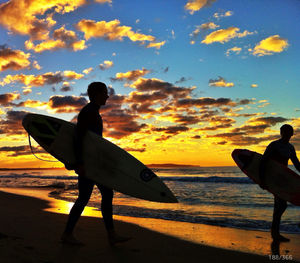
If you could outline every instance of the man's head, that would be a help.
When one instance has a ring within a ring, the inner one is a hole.
[[[284,139],[288,141],[289,141],[292,136],[294,135],[294,131],[292,126],[287,124],[285,124],[281,126],[280,131],[280,132],[282,139]]]
[[[91,102],[95,103],[100,106],[103,105],[105,105],[106,101],[108,98],[108,92],[107,88],[105,84],[101,82],[93,82],[89,84],[87,91],[89,98]]]

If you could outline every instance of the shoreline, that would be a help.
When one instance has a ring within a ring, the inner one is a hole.
[[[292,240],[288,243],[281,243],[279,247],[273,244],[269,232],[253,230],[247,230],[216,226],[183,222],[178,222],[159,219],[139,218],[120,216],[114,216],[116,222],[123,224],[129,224],[142,229],[146,231],[150,231],[160,235],[166,236],[179,242],[193,246],[198,246],[204,249],[220,250],[227,253],[238,254],[240,256],[244,254],[258,257],[257,262],[265,262],[270,260],[269,255],[275,254],[277,249],[282,256],[292,256],[294,260],[300,261],[300,251],[298,251],[300,246],[300,234],[284,234]],[[68,213],[73,203],[53,198],[48,196],[50,189],[14,188],[0,188],[0,203],[2,194],[8,193],[22,197],[34,198],[47,204],[39,213],[48,213],[55,217],[62,216],[65,221],[61,223],[61,227],[64,227]],[[79,221],[90,220],[99,221],[99,217],[102,219],[100,211],[92,207],[86,207],[81,220]],[[80,223],[77,230],[85,229]],[[144,239],[136,240],[139,244]],[[123,246],[129,246],[132,241]],[[55,238],[60,238],[59,233]],[[103,226],[101,231],[105,232]],[[128,231],[125,226],[126,233]],[[0,233],[5,232],[1,230]],[[89,235],[87,232],[85,235]]]

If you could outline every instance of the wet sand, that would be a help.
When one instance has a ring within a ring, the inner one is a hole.
[[[72,203],[47,197],[50,190],[22,189],[14,189],[2,188],[0,194],[1,213],[0,226],[0,262],[6,263],[23,262],[112,262],[224,262],[271,262],[269,255],[272,255],[270,236],[268,232],[245,230],[163,220],[125,217],[115,216],[115,223],[116,229],[120,234],[133,237],[130,241],[113,247],[109,245],[100,213],[92,208],[86,209],[77,226],[75,234],[86,245],[81,247],[67,245],[60,243],[60,236],[65,226],[67,215]],[[279,249],[282,259],[292,259],[300,261],[300,235],[290,234],[291,242],[283,243],[279,247],[273,244],[273,254]]]

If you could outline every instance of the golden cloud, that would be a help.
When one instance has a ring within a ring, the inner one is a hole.
[[[211,4],[217,0],[189,0],[187,4],[185,5],[185,9],[189,11],[190,13],[191,14],[192,14],[196,11],[198,11],[202,8]]]
[[[49,29],[57,23],[52,19],[53,12],[62,14],[74,11],[79,7],[86,4],[86,0],[11,0],[7,2],[0,5],[0,23],[2,26],[15,33],[25,35],[29,35],[33,39],[46,39],[49,33]],[[50,9],[52,13],[45,15]],[[39,17],[44,16],[44,19]]]
[[[147,47],[147,48],[151,48],[154,47],[152,48],[160,49],[162,45],[163,46],[166,42],[167,41],[163,41],[161,42],[153,42],[148,44]]]
[[[18,82],[28,86],[27,89],[34,86],[36,87],[40,86],[56,84],[64,81],[65,79],[70,80],[76,79],[80,79],[85,75],[77,73],[76,72],[67,70],[67,71],[62,72],[58,71],[54,73],[53,72],[49,72],[39,75],[27,75],[23,74],[13,75],[8,75],[0,81],[0,86],[4,86],[8,84]]]
[[[0,105],[2,106],[6,106],[10,105],[12,101],[19,99],[20,99],[20,94],[14,93],[6,93],[4,94],[0,94]]]
[[[144,45],[145,41],[153,42],[155,43],[151,43],[146,47],[153,47],[158,48],[164,44],[164,41],[159,43],[154,42],[156,38],[154,36],[148,35],[143,34],[132,31],[132,28],[128,26],[120,26],[120,21],[116,19],[108,22],[106,21],[101,21],[97,22],[92,20],[86,20],[84,19],[76,24],[77,29],[83,32],[86,40],[87,40],[93,37],[98,38],[104,38],[108,40],[117,40],[122,41],[126,37],[130,39],[131,41],[135,42],[137,41],[143,43]]]
[[[227,81],[223,78],[219,76],[219,78],[215,80],[211,79],[209,81],[209,86],[222,87],[233,87],[234,85],[234,83],[230,82],[225,82]]]
[[[13,50],[5,46],[0,46],[0,72],[6,70],[19,70],[27,68],[31,65],[29,60],[30,54],[28,53],[24,53],[23,51],[19,50]]]
[[[104,62],[99,65],[99,66],[101,70],[105,70],[110,68],[114,65],[113,61],[105,60]]]
[[[34,50],[35,52],[40,53],[47,50],[55,50],[65,48],[75,51],[82,50],[88,47],[85,44],[85,40],[78,40],[78,38],[75,32],[70,30],[66,30],[63,26],[61,28],[54,31],[53,34],[53,39],[48,38],[43,41],[40,43],[35,45],[32,40],[27,40],[25,43],[25,47],[28,49]]]
[[[92,71],[93,71],[93,69],[91,66],[90,68],[84,69],[82,72],[87,75],[88,74]]]
[[[84,76],[83,74],[77,73],[74,71],[67,70],[63,72],[64,78],[65,76],[68,80],[72,80],[76,79],[77,80],[83,78]]]
[[[213,32],[205,37],[205,39],[200,43],[210,44],[215,42],[219,42],[223,44],[223,43],[227,42],[232,39],[237,37],[240,38],[245,37],[245,36],[254,34],[254,32],[250,32],[246,30],[242,33],[238,33],[238,32],[240,29],[236,27],[230,27],[226,29],[221,29]]]
[[[123,73],[118,73],[114,76],[116,77],[111,79],[113,80],[121,80],[119,81],[128,80],[133,81],[151,72],[150,71],[144,68],[141,70],[134,70]]]
[[[254,50],[249,49],[251,51],[253,55],[257,56],[272,55],[275,53],[280,53],[287,49],[288,45],[288,40],[280,37],[279,35],[273,35],[275,36],[271,36],[261,41],[255,46]]]

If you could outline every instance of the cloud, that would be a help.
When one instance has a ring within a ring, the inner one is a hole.
[[[221,26],[214,24],[216,23],[210,22],[206,22],[208,23],[204,23],[200,25],[197,25],[195,30],[190,34],[190,37],[195,38],[202,32],[210,29],[215,29]]]
[[[137,148],[125,147],[124,150],[130,152],[141,152],[142,153],[146,151],[146,148]]]
[[[194,12],[198,11],[202,8],[210,5],[217,0],[189,0],[185,6],[185,9],[189,11],[190,14],[194,14]]]
[[[115,78],[111,78],[112,81],[125,81],[123,80],[129,81],[127,80],[132,81],[137,80],[138,78],[143,76],[151,72],[151,71],[144,68],[141,70],[134,70],[123,73],[116,73]]]
[[[238,55],[239,53],[240,55],[240,53],[242,49],[243,48],[238,47],[234,47],[229,49],[226,51],[226,56],[228,56],[232,53],[234,53]]]
[[[19,50],[13,50],[9,48],[4,45],[0,45],[0,73],[1,71],[10,70],[18,70],[25,69],[29,68],[30,64],[31,64],[29,60],[30,54],[28,53],[24,53],[23,51]]]
[[[287,39],[282,38],[278,35],[273,35],[275,36],[271,36],[261,41],[257,44],[253,50],[251,49],[248,51],[252,52],[253,55],[258,56],[272,55],[275,53],[280,53],[287,49],[289,45]]]
[[[74,71],[69,70],[66,70],[63,72],[63,76],[68,80],[77,80],[83,78],[84,76],[83,74],[77,73]]]
[[[233,87],[234,85],[234,83],[230,82],[225,82],[227,81],[223,78],[219,76],[219,78],[215,80],[211,79],[209,81],[209,86],[220,87]]]
[[[0,83],[1,86],[9,85],[7,84],[18,82],[28,86],[27,88],[33,87],[37,87],[47,85],[51,85],[55,84],[68,80],[80,79],[84,76],[83,74],[79,74],[73,71],[67,70],[63,72],[57,71],[59,72],[52,73],[54,72],[49,72],[39,75],[27,75],[23,74],[13,75],[8,75],[4,78],[2,80]]]
[[[0,134],[14,135],[25,134],[25,131],[22,125],[22,121],[24,117],[28,112],[24,111],[8,111],[6,114],[6,119],[1,119],[0,122]]]
[[[246,30],[242,33],[238,33],[238,32],[240,29],[236,27],[230,27],[226,29],[220,29],[211,33],[205,37],[205,38],[201,43],[207,44],[211,44],[215,42],[218,42],[224,44],[224,43],[229,41],[234,38],[240,38],[245,37],[245,36],[254,34],[254,32],[250,32]]]
[[[20,99],[20,95],[15,93],[7,93],[5,94],[0,94],[0,106],[7,106],[11,105],[12,101]]]
[[[256,118],[252,118],[248,121],[251,123],[262,123],[267,124],[271,126],[273,126],[279,123],[285,122],[289,120],[290,119],[287,119],[283,117],[260,117]]]
[[[227,11],[223,13],[218,13],[218,12],[213,15],[215,17],[213,18],[219,19],[224,17],[228,17],[233,15],[233,11]]]
[[[191,93],[194,88],[177,87],[170,83],[154,78],[150,79],[140,78],[134,82],[129,86],[141,92],[159,91],[165,94],[172,95],[174,99],[175,98],[183,98],[191,94]]]
[[[95,2],[103,4],[105,3],[112,4],[112,0],[94,0]]]
[[[166,42],[167,41],[162,41],[160,42],[152,42],[150,43],[145,47],[149,48],[153,48],[160,49]]]
[[[35,45],[32,40],[29,40],[25,41],[25,47],[29,50],[33,50],[38,53],[40,53],[49,50],[67,49],[75,51],[86,49],[87,47],[85,43],[85,40],[79,40],[75,32],[70,30],[66,30],[64,26],[59,29],[55,30],[53,33],[53,37],[52,39],[47,37],[46,39],[38,44]]]
[[[8,158],[9,157],[16,157],[22,155],[31,155],[32,153],[30,147],[27,145],[22,145],[20,146],[6,146],[0,147],[0,152],[5,152]],[[45,153],[47,152],[40,147],[36,147],[32,146],[34,153]]]
[[[93,69],[91,66],[90,68],[84,69],[82,72],[87,75],[92,71],[93,71]]]
[[[199,98],[195,99],[191,98],[187,98],[178,100],[175,105],[178,107],[196,107],[211,106],[215,106],[232,105],[230,106],[237,105],[231,99],[227,98],[220,98],[216,99],[212,98],[207,98],[203,97],[205,98]]]
[[[83,97],[73,96],[66,96],[54,95],[56,96],[51,96],[48,103],[49,108],[53,110],[57,113],[62,113],[77,112],[81,110],[81,108],[87,104],[87,100]]]
[[[105,125],[104,134],[105,137],[112,137],[118,139],[131,135],[132,133],[136,133],[138,132],[142,129],[147,127],[148,126],[144,123],[140,124],[135,120],[140,116],[132,114],[127,110],[118,108],[120,109],[114,109],[103,113],[102,116],[105,121]]]
[[[189,131],[187,130],[191,129],[185,126],[171,126],[167,127],[162,127],[164,128],[158,127],[153,127],[151,130],[155,132],[163,132],[167,134],[177,135],[178,134],[182,132]]]
[[[113,61],[105,60],[104,62],[99,65],[99,66],[101,70],[105,70],[110,68],[114,65]]]
[[[77,0],[73,1],[69,0],[49,0],[46,2],[34,0],[12,0],[7,2],[0,5],[0,24],[4,27],[13,32],[17,34],[29,35],[31,39],[36,40],[48,39],[49,30],[57,23],[52,19],[53,13],[63,14],[71,12],[75,10],[82,5],[86,4],[86,0]]]
[[[122,41],[125,37],[129,39],[134,42],[141,42],[141,44],[145,44],[145,41],[150,42],[147,47],[153,47],[158,48],[165,43],[164,41],[159,43],[155,42],[156,38],[154,36],[142,34],[143,33],[134,32],[130,26],[121,26],[120,21],[116,19],[108,22],[106,21],[101,21],[95,22],[97,21],[83,19],[76,24],[77,29],[84,33],[85,40],[88,40],[93,37],[96,38],[103,38],[107,40],[115,40]]]

